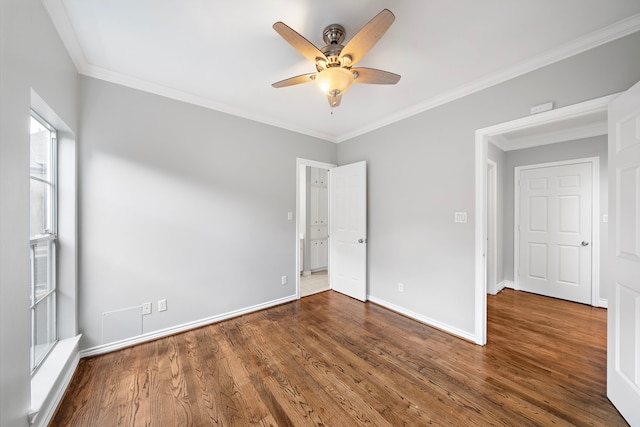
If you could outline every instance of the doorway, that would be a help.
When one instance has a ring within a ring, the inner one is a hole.
[[[599,247],[598,219],[599,215],[599,158],[590,158],[515,167],[515,184],[514,259],[514,275],[515,289],[585,304],[597,305],[599,292],[599,282],[594,264],[599,260],[593,256],[594,249]]]
[[[366,160],[341,166],[297,158],[296,172],[296,227],[295,231],[296,253],[296,268],[299,273],[304,266],[304,254],[300,244],[303,239],[313,237],[309,231],[309,236],[301,235],[301,225],[304,221],[301,214],[305,209],[300,200],[306,200],[306,186],[303,182],[302,176],[309,167],[329,170],[328,183],[328,216],[326,220],[327,240],[328,244],[327,265],[329,272],[329,288],[364,302],[368,299],[367,286],[367,196]],[[300,298],[301,294],[300,289],[301,275],[296,273],[296,297]],[[311,206],[307,202],[304,206]]]
[[[475,256],[476,260],[475,277],[475,300],[476,310],[474,340],[477,344],[485,345],[487,341],[486,319],[487,311],[487,238],[488,232],[487,219],[488,215],[487,206],[488,187],[487,180],[487,157],[489,140],[500,140],[501,136],[510,132],[521,131],[525,134],[541,126],[552,128],[559,126],[565,121],[575,123],[583,122],[582,131],[592,131],[588,125],[590,115],[606,115],[609,103],[618,95],[614,94],[578,104],[530,116],[481,129],[476,131],[476,216],[475,227],[476,233]],[[528,147],[539,145],[530,141]],[[599,255],[596,248],[593,256]],[[552,143],[545,140],[546,144]]]
[[[328,270],[329,266],[328,233],[329,220],[328,209],[328,170],[334,168],[336,165],[299,158],[297,162],[296,196],[296,245],[297,249],[296,254],[296,296],[299,298],[330,289]]]

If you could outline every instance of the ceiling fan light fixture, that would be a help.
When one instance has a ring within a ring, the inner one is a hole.
[[[318,72],[315,80],[322,92],[328,95],[332,94],[334,95],[344,93],[350,87],[354,80],[354,76],[350,70],[340,67],[331,67]]]
[[[375,84],[395,84],[400,80],[400,75],[373,68],[352,68],[378,41],[394,21],[395,17],[389,9],[383,9],[353,36],[346,45],[342,45],[345,35],[344,27],[338,24],[332,24],[326,27],[323,34],[323,39],[326,45],[320,49],[290,27],[280,21],[273,24],[273,28],[286,41],[300,53],[315,64],[316,71],[289,78],[272,84],[275,89],[315,81],[320,89],[328,98],[331,108],[339,106],[341,102],[342,96],[356,79],[358,83]]]

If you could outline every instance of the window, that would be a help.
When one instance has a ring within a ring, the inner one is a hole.
[[[56,323],[56,254],[57,232],[57,157],[56,130],[36,114],[32,112],[30,127],[30,243],[31,275],[30,285],[31,327],[31,367],[34,372],[57,342]]]

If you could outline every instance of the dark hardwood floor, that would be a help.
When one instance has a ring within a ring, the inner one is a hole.
[[[83,359],[50,425],[59,426],[211,426],[215,425],[332,426],[368,425],[373,426],[431,425],[478,426],[496,425],[523,426],[567,425],[622,426],[627,425],[606,397],[606,310],[510,290],[506,290],[488,298],[488,343],[484,348],[424,325],[370,303],[364,304],[329,290],[294,302],[101,356]]]

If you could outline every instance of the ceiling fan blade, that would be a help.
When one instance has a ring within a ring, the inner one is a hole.
[[[351,66],[357,62],[374,46],[395,20],[394,14],[387,9],[384,9],[363,27],[346,45],[341,51],[340,58],[349,55],[351,58]]]
[[[327,94],[329,103],[332,108],[335,107],[339,106],[341,102],[342,94],[335,95]]]
[[[279,21],[272,25],[274,29],[279,34],[292,46],[308,59],[315,63],[318,57],[327,61],[326,56],[313,44],[301,35],[282,22]]]
[[[396,84],[400,80],[401,76],[390,72],[377,69],[360,67],[358,68],[352,68],[351,71],[353,72],[357,72],[357,76],[354,81],[355,83],[374,84]]]
[[[278,88],[290,86],[309,82],[314,81],[316,73],[309,73],[289,78],[272,84],[273,88]]]

